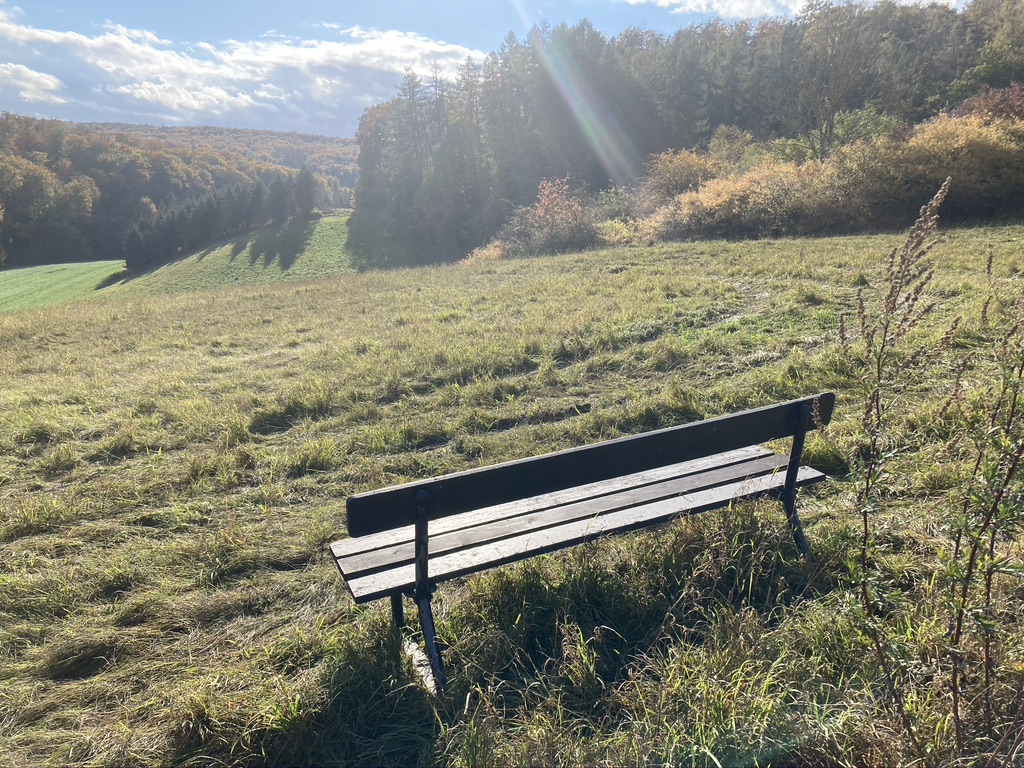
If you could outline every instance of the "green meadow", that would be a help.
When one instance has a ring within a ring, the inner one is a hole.
[[[64,303],[77,300],[98,291],[108,280],[122,272],[124,264],[118,261],[99,261],[82,263],[49,265],[0,271],[0,313]]]
[[[134,296],[209,290],[227,286],[268,284],[291,280],[312,280],[353,272],[346,246],[348,213],[311,218],[303,217],[294,218],[284,225],[267,225],[251,233],[202,251],[127,280],[114,287],[118,292]]]
[[[863,342],[886,319],[887,257],[904,236],[685,243],[371,273],[353,273],[337,245],[344,220],[325,218],[248,238],[88,294],[91,299],[0,313],[0,763],[13,766],[507,764],[894,765],[1000,764],[1018,760],[1024,737],[1024,584],[1020,576],[1021,480],[1012,479],[988,528],[980,529],[988,484],[966,499],[992,402],[992,387],[1013,398],[1013,302],[1024,288],[1024,226],[948,230],[928,257],[936,270],[921,292],[934,307],[911,324],[879,367]],[[801,494],[801,512],[815,562],[802,563],[777,504],[758,501],[444,584],[433,601],[451,687],[442,699],[424,692],[400,649],[387,604],[354,605],[328,556],[327,543],[345,535],[344,499],[354,492],[657,428],[827,390],[838,392],[837,414],[827,434],[810,437],[805,458],[834,479]],[[868,434],[864,397],[881,371],[883,436]],[[1022,437],[1012,417],[990,464],[995,479]],[[867,492],[863,457],[877,455]],[[110,275],[108,263],[82,284]]]
[[[0,271],[0,312],[49,306],[85,299],[98,299],[113,296],[145,296],[218,289],[230,286],[276,283],[291,280],[316,280],[353,271],[346,247],[348,214],[342,213],[312,218],[296,217],[283,226],[270,225],[150,271],[138,274],[125,273],[123,260],[73,264],[60,264]]]

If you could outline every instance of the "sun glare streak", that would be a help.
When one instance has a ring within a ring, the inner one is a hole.
[[[541,44],[537,46],[538,58],[576,120],[591,147],[614,183],[620,185],[633,181],[643,162],[639,152],[617,118],[594,90],[587,75],[557,46]]]
[[[525,28],[529,28],[534,24],[534,20],[528,12],[522,0],[509,0],[509,3],[516,12]]]

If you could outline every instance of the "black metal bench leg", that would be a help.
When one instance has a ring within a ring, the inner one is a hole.
[[[430,596],[418,598],[420,619],[424,640],[424,644],[430,663],[438,693],[443,692],[447,682],[442,660],[436,641],[436,632],[432,612]]]
[[[793,534],[796,545],[806,562],[810,562],[811,554],[796,507],[797,490],[796,483],[805,442],[806,433],[810,425],[811,413],[811,407],[807,405],[800,409],[795,427],[791,453],[786,475],[785,484],[780,496]]]
[[[795,491],[788,494],[782,499],[788,520],[793,534],[794,540],[799,551],[806,561],[811,561],[811,554],[809,545],[804,534],[802,524],[798,515],[796,507],[796,495]]]
[[[398,629],[404,628],[405,624],[403,603],[401,594],[393,594],[391,597],[391,605],[393,624]]]
[[[416,577],[414,593],[414,599],[418,605],[425,649],[429,660],[437,693],[442,693],[447,683],[442,660],[436,644],[436,632],[431,605],[431,595],[432,591],[428,578],[428,530],[430,495],[421,490],[415,496],[416,515],[414,548]]]

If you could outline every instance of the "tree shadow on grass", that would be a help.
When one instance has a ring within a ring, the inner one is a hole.
[[[295,262],[299,254],[303,252],[311,239],[314,229],[314,222],[308,218],[297,218],[280,227],[266,227],[257,233],[250,246],[249,263],[254,266],[261,264],[264,269],[268,268],[276,261],[282,273],[289,270]]]
[[[247,233],[237,238],[236,238],[231,248],[229,259],[229,263],[233,263],[240,254],[246,250],[252,240],[251,233]]]
[[[96,285],[95,290],[99,291],[119,283],[128,283],[176,262],[195,257],[199,262],[230,243],[229,261],[233,262],[249,248],[249,264],[266,269],[277,262],[282,273],[287,272],[307,246],[315,229],[315,221],[309,218],[301,217],[292,220],[284,225],[267,225],[254,232],[248,232],[208,245],[198,252],[181,254],[169,260],[145,265],[134,270],[124,269],[108,276]]]
[[[184,253],[177,253],[173,257],[137,266],[133,269],[125,268],[106,277],[97,284],[94,290],[98,291],[112,286],[119,283],[129,283],[135,280],[153,273],[169,265],[192,258],[201,263],[209,256],[225,247],[229,243],[231,243],[231,261],[247,247],[252,237],[252,233],[247,232],[230,238],[225,238],[207,245],[199,251]]]
[[[126,282],[132,279],[133,275],[126,267],[110,274],[97,283],[94,290],[98,291],[112,286],[123,281]]]

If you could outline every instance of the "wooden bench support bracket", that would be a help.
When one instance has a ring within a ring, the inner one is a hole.
[[[811,554],[796,507],[797,490],[796,483],[804,447],[806,434],[810,425],[811,413],[811,407],[807,405],[801,408],[799,415],[800,422],[795,429],[785,483],[780,495],[780,500],[784,507],[793,535],[797,547],[805,561],[811,562]]]

